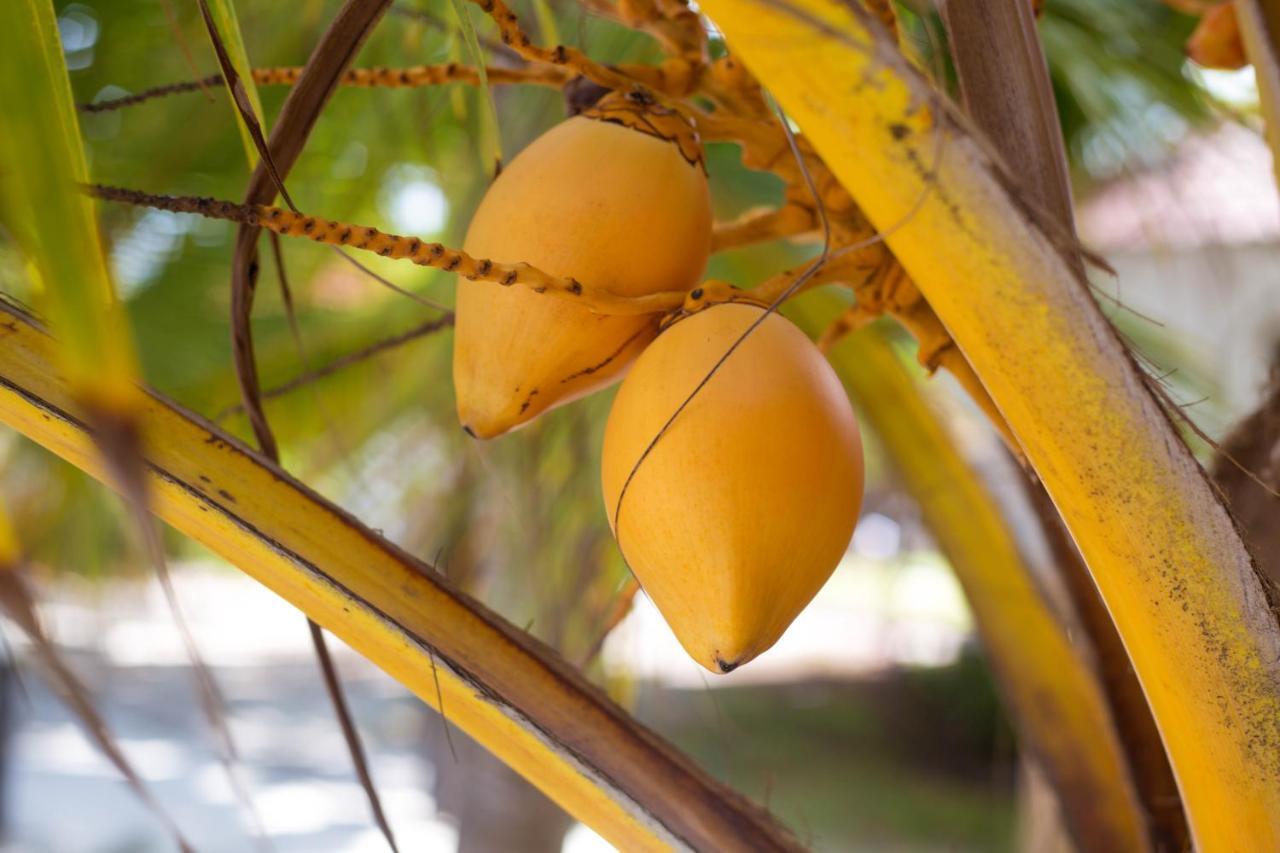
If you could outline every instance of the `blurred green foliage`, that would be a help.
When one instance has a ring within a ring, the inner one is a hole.
[[[1015,756],[1013,734],[1000,712],[998,699],[981,654],[969,648],[954,665],[892,671],[848,681],[816,679],[793,683],[701,690],[653,689],[642,694],[636,711],[712,772],[765,805],[789,826],[807,847],[817,851],[883,850],[998,851],[1015,849],[1013,791]]]
[[[1137,0],[1117,3],[1110,0],[1045,0],[1039,23],[1041,41],[1046,54],[1069,159],[1080,189],[1162,161],[1193,126],[1210,119],[1214,111],[1213,103],[1194,79],[1186,61],[1184,46],[1197,21],[1158,0]],[[933,76],[945,79],[952,93],[956,90],[955,75],[948,56],[946,33],[932,0],[899,0],[904,34]]]
[[[1081,181],[1104,180],[1160,162],[1195,123],[1206,121],[1213,111],[1210,101],[1190,79],[1183,48],[1196,23],[1195,19],[1178,13],[1162,3],[1136,2],[1114,3],[1103,0],[1050,0],[1039,31],[1046,51],[1051,58],[1051,75],[1068,150]]]

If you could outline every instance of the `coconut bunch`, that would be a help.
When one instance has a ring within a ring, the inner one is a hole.
[[[459,422],[469,434],[486,440],[519,428],[543,413],[623,379],[607,421],[601,465],[605,509],[615,538],[634,575],[692,658],[711,672],[729,672],[769,649],[828,579],[848,546],[860,508],[864,473],[859,428],[840,382],[813,342],[789,321],[724,282],[699,283],[712,248],[712,211],[701,146],[693,127],[678,113],[617,92],[544,134],[513,160],[489,188],[470,225],[463,250],[471,256],[524,262],[560,278],[633,300],[637,308],[610,314],[529,288],[459,276],[453,372]],[[690,299],[677,311],[644,312],[644,297],[685,290]]]

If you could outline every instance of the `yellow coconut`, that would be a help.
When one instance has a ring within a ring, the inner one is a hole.
[[[602,468],[603,490],[611,525],[628,564],[687,652],[712,672],[728,672],[770,648],[826,581],[848,546],[861,503],[864,470],[859,430],[849,402],[836,375],[809,339],[785,318],[770,314],[741,344],[675,420],[637,469],[636,463],[675,410],[764,309],[748,304],[718,304],[673,325],[643,352],[619,390],[606,426]],[[619,507],[619,495],[633,470],[634,474]]]
[[[601,109],[564,121],[534,142],[507,166],[484,197],[471,223],[464,249],[473,256],[506,262],[526,262],[558,276],[572,277],[593,287],[628,296],[691,288],[698,282],[709,253],[712,218],[707,183],[695,135],[677,116],[659,116],[656,122],[631,122],[671,136],[657,135],[619,123],[606,98]],[[453,367],[459,421],[476,437],[495,437],[555,406],[577,398],[616,380],[657,332],[657,315],[606,316],[548,294],[537,294],[524,287],[459,280]],[[644,106],[624,101],[625,117],[641,116]]]

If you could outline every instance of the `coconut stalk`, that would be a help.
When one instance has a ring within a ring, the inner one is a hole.
[[[1001,508],[977,473],[958,451],[950,431],[891,347],[874,327],[848,336],[828,354],[831,362],[912,497],[965,592],[983,647],[1022,747],[1038,761],[1058,797],[1066,821],[1080,850],[1149,851],[1145,817],[1137,799],[1124,748],[1096,672],[1087,640],[1074,642],[1034,581],[1034,572]],[[817,292],[787,312],[811,333],[818,331],[837,297]]]
[[[857,6],[817,0],[708,0],[703,5],[735,51],[781,103],[879,230],[965,354],[1003,415],[1067,524],[1115,621],[1151,705],[1183,796],[1194,841],[1203,850],[1280,848],[1280,625],[1254,564],[1224,506],[1175,430],[1150,385],[1096,305],[1075,265],[1076,242],[1024,195],[999,160]]]
[[[1022,0],[946,0],[942,12],[964,111],[1019,182],[1021,192],[1072,237],[1076,232],[1069,171],[1056,102],[1032,7]],[[1142,822],[1148,842],[1157,849],[1185,849],[1188,845],[1186,820],[1163,745],[1116,629],[1076,548],[1063,531],[1059,517],[1040,483],[1025,477],[1027,501],[1053,554],[1053,569],[1068,590],[1099,663],[1098,674],[1127,755],[1127,766],[1145,812]],[[1080,834],[1070,803],[1066,803],[1069,822],[1081,849],[1098,849]],[[1079,253],[1068,253],[1067,259],[1083,274],[1083,260]]]

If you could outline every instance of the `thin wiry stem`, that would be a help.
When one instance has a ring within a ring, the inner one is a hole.
[[[450,313],[421,324],[401,334],[381,340],[312,370],[307,371],[282,385],[265,390],[261,395],[263,400],[278,398],[381,354],[449,327],[453,325],[454,315]],[[233,404],[216,414],[212,420],[219,422],[243,410],[243,404]]]
[[[95,197],[168,211],[193,214],[260,227],[284,236],[307,238],[315,242],[337,246],[348,246],[385,257],[408,260],[417,265],[456,273],[464,278],[491,282],[506,286],[523,285],[539,293],[551,293],[574,300],[597,313],[632,315],[663,312],[680,306],[686,297],[684,291],[668,291],[632,297],[620,295],[585,285],[574,278],[554,276],[526,263],[508,263],[476,258],[463,251],[434,242],[382,232],[375,228],[322,219],[267,205],[238,204],[209,198],[153,195],[129,189],[92,185],[85,190]]]
[[[394,68],[378,67],[349,69],[340,78],[339,85],[355,88],[413,88],[455,83],[479,85],[480,77],[477,69],[467,64],[451,63]],[[215,74],[196,80],[179,82],[158,86],[120,97],[80,104],[78,108],[83,112],[94,113],[117,110],[171,95],[191,92],[223,84],[223,75]],[[486,67],[485,72],[488,83],[496,85],[532,84],[560,88],[573,76],[564,69],[556,66],[532,65],[518,68]],[[252,69],[252,78],[258,86],[294,86],[304,70],[300,65]]]

